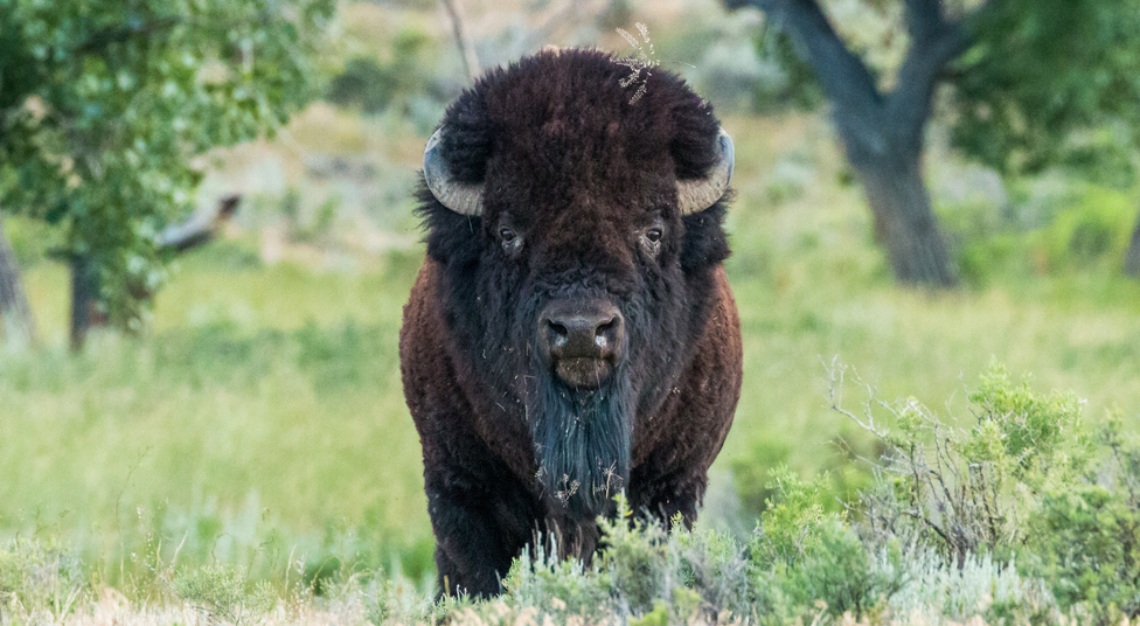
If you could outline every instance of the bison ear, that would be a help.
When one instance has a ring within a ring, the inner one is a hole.
[[[687,275],[697,271],[720,263],[730,256],[730,251],[723,227],[723,222],[726,212],[724,203],[715,203],[713,206],[701,212],[685,216],[684,221],[685,231],[680,258],[682,269]]]
[[[477,261],[481,252],[480,238],[471,235],[481,229],[479,216],[461,215],[443,206],[426,185],[422,183],[416,191],[418,202],[415,210],[427,232],[426,240],[428,256],[447,265],[465,266]]]
[[[710,207],[723,197],[728,189],[734,167],[734,148],[731,136],[720,127],[715,144],[715,159],[702,178],[677,180],[678,209],[681,215],[689,215],[703,211]]]
[[[459,180],[453,175],[442,153],[442,139],[445,128],[441,127],[435,131],[426,144],[423,161],[423,175],[427,187],[435,198],[448,209],[463,215],[480,216],[483,210],[483,184],[466,183]]]

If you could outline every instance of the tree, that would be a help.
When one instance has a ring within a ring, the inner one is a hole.
[[[71,275],[71,308],[70,343],[73,350],[81,350],[92,327],[106,327],[110,321],[100,302],[101,287],[99,274],[86,255],[71,254],[66,257]],[[219,235],[224,225],[236,211],[241,199],[240,195],[230,195],[222,198],[211,211],[199,211],[183,222],[168,226],[160,233],[157,243],[158,253],[164,257],[177,255],[210,242]],[[130,300],[140,306],[148,306],[155,292],[144,283],[128,283],[125,287]]]
[[[0,224],[0,337],[10,346],[17,348],[27,347],[35,342],[36,334],[31,312],[22,284],[19,270],[15,255],[4,234],[2,221]]]
[[[113,323],[130,329],[139,326],[144,311],[131,287],[140,285],[152,293],[163,277],[159,246],[162,229],[190,211],[193,191],[202,174],[194,159],[213,148],[251,139],[280,125],[313,95],[322,30],[333,13],[334,0],[285,0],[269,3],[258,0],[81,0],[0,0],[0,207],[52,223],[64,230],[67,254],[77,274],[76,284],[98,284],[98,305]]]
[[[728,9],[752,5],[765,13],[771,23],[789,36],[832,106],[834,121],[848,161],[863,186],[873,215],[877,238],[886,248],[895,277],[905,283],[939,287],[953,286],[957,278],[921,175],[925,126],[930,121],[936,88],[943,83],[952,84],[956,117],[952,130],[957,147],[1006,173],[1030,172],[1074,152],[1080,131],[1120,122],[1140,131],[1140,118],[1134,105],[1140,95],[1140,51],[1130,39],[1140,26],[1140,1],[1074,2],[1067,0],[982,0],[975,2],[944,0],[901,0],[902,23],[909,45],[888,89],[883,86],[883,68],[871,67],[835,29],[818,0],[724,0]],[[881,7],[890,0],[865,0],[867,5]]]

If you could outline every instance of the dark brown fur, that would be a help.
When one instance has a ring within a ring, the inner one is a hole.
[[[494,594],[511,561],[541,532],[558,532],[564,551],[588,558],[598,539],[595,516],[612,513],[611,495],[624,489],[634,511],[670,521],[676,513],[691,524],[707,483],[707,473],[730,427],[741,384],[741,342],[735,305],[721,263],[729,254],[721,224],[726,207],[720,202],[697,214],[681,217],[676,206],[675,179],[702,177],[717,158],[716,137],[719,126],[708,105],[670,74],[655,70],[640,101],[629,103],[637,85],[619,86],[630,70],[597,51],[564,51],[560,54],[544,53],[488,74],[454,103],[445,114],[442,150],[455,178],[484,185],[484,215],[472,218],[449,211],[424,189],[419,196],[428,232],[428,253],[406,307],[400,345],[405,395],[422,441],[429,511],[438,543],[436,555],[441,585],[447,593]],[[573,390],[560,383],[535,355],[537,313],[551,300],[577,298],[611,302],[627,320],[627,350],[612,379],[592,393]],[[546,468],[565,466],[579,472],[584,484],[573,496]],[[578,429],[586,451],[552,437],[581,417]],[[513,250],[499,240],[504,224],[517,231],[523,243]],[[659,244],[647,243],[646,230],[655,225],[664,231]]]

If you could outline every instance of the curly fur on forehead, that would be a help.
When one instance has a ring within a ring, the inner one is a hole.
[[[655,67],[645,82],[646,92],[634,103],[630,103],[639,83],[624,87],[620,84],[632,71],[613,56],[598,50],[574,50],[543,52],[507,67],[490,71],[448,108],[443,123],[442,147],[454,178],[466,183],[484,182],[491,157],[506,155],[533,168],[533,175],[552,178],[587,173],[592,168],[617,169],[646,164],[660,165],[667,158],[677,179],[701,177],[719,158],[716,142],[719,124],[707,102],[690,90],[679,76]]]

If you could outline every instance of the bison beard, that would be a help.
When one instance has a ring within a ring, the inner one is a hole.
[[[632,421],[634,402],[625,368],[619,368],[610,381],[597,390],[571,390],[548,375],[533,379],[535,388],[528,394],[527,411],[532,421],[532,433],[539,466],[538,478],[545,488],[544,496],[552,509],[564,511],[569,522],[574,525],[592,522],[596,516],[611,513],[614,495],[623,490],[629,479]]]

